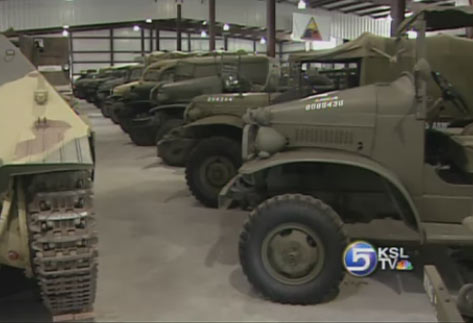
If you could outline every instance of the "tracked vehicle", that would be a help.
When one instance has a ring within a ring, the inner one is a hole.
[[[473,7],[430,7],[415,14],[404,22],[398,32],[398,38],[411,28],[417,31],[415,68],[389,83],[382,83],[312,96],[305,99],[250,111],[246,114],[242,148],[244,163],[239,172],[221,191],[219,201],[221,207],[237,204],[252,211],[241,233],[239,247],[241,265],[251,284],[266,297],[277,302],[296,304],[313,304],[322,302],[327,295],[335,294],[344,276],[343,254],[350,237],[396,241],[411,239],[416,245],[444,245],[464,252],[461,261],[471,271],[471,254],[467,248],[473,245],[472,215],[473,197],[473,137],[468,134],[467,126],[455,126],[455,118],[449,121],[450,127],[440,128],[433,127],[444,107],[450,106],[462,116],[471,114],[471,107],[465,104],[461,92],[440,73],[431,71],[427,58],[426,31],[473,26]],[[457,299],[464,316],[472,314],[470,282],[465,275],[465,287]],[[468,53],[459,52],[457,59],[449,62],[451,69],[459,71],[470,63]],[[451,302],[437,288],[433,291],[440,314]],[[434,102],[427,97],[427,85],[433,79],[442,94]],[[348,235],[353,224],[358,227],[357,236]],[[389,226],[389,232],[382,229],[395,220],[400,226]],[[360,257],[358,266],[368,265],[366,258]]]
[[[97,273],[97,236],[94,225],[95,219],[92,202],[92,184],[94,165],[93,140],[91,130],[26,58],[4,36],[0,35],[0,94],[4,116],[0,120],[3,138],[0,148],[0,265],[22,269],[27,276],[36,279],[44,303],[53,315],[85,313],[91,313],[95,297]]]

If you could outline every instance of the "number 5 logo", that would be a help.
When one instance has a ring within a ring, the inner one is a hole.
[[[365,277],[373,273],[377,266],[377,254],[376,250],[370,243],[363,241],[356,241],[347,246],[345,250],[343,259],[344,265],[347,271],[354,276],[361,277]]]

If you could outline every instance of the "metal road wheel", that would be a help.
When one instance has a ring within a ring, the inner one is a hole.
[[[252,285],[265,297],[276,302],[294,304],[316,304],[324,301],[338,293],[338,288],[345,274],[342,261],[343,253],[349,239],[343,231],[343,222],[334,210],[322,201],[309,196],[297,194],[286,194],[277,196],[267,200],[254,209],[248,219],[240,236],[239,249],[240,261],[243,271]]]
[[[210,156],[202,163],[200,175],[200,180],[208,186],[208,188],[220,189],[222,187],[232,178],[236,171],[234,164],[230,159],[223,155],[219,155],[215,156]]]
[[[296,285],[304,284],[312,280],[317,277],[323,267],[325,257],[323,244],[318,235],[312,229],[305,225],[296,223],[285,223],[278,226],[267,235],[262,244],[262,259],[265,268],[272,277],[280,282],[285,284]]]

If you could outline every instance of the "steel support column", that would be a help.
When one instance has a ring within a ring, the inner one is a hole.
[[[176,37],[177,45],[176,47],[178,51],[181,51],[182,49],[182,42],[181,27],[182,9],[182,5],[179,1],[177,4],[177,9],[176,28]]]
[[[228,37],[226,34],[224,37],[224,50],[227,51],[228,51]]]
[[[141,56],[145,56],[145,31],[144,27],[141,27],[141,37],[140,35],[141,41]]]
[[[213,52],[216,48],[216,11],[215,4],[216,0],[209,0],[209,50]]]
[[[110,34],[110,65],[113,66],[114,66],[115,62],[114,38],[114,29],[112,28],[111,27],[109,32]]]
[[[271,57],[275,57],[276,49],[276,26],[275,22],[276,12],[276,0],[266,0],[267,2],[267,17],[266,15],[267,23],[267,55]]]
[[[395,36],[396,31],[405,17],[406,4],[406,0],[391,0],[391,10],[390,14],[392,19],[391,24],[391,36]]]

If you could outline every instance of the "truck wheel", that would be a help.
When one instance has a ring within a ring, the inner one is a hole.
[[[176,119],[172,118],[174,119],[169,119],[164,122],[164,123],[159,129],[156,134],[156,138],[155,143],[157,144],[167,133],[173,129],[182,125],[184,121],[180,119]]]
[[[109,110],[110,104],[106,101],[101,105],[101,110],[100,108],[102,115],[106,118],[110,118],[110,115]]]
[[[153,138],[152,140],[151,138],[141,131],[136,131],[136,132],[132,129],[131,128],[128,132],[128,134],[131,140],[135,145],[140,146],[152,146],[154,145]]]
[[[239,253],[241,266],[250,283],[267,298],[275,302],[293,304],[314,304],[322,302],[329,296],[336,295],[345,272],[343,268],[342,259],[343,253],[348,241],[347,237],[342,229],[343,222],[334,210],[320,200],[307,196],[296,194],[289,194],[274,197],[260,204],[250,215],[240,236]]]
[[[218,207],[218,194],[222,188],[236,173],[241,164],[241,144],[235,140],[224,137],[210,137],[202,140],[193,150],[189,156],[186,167],[186,181],[189,188],[193,195],[204,205],[210,207]]]

